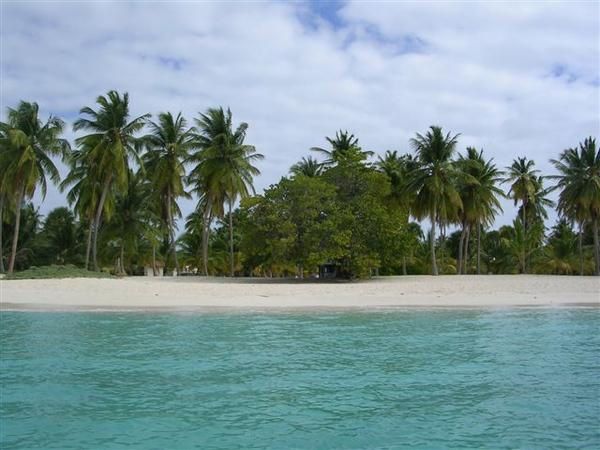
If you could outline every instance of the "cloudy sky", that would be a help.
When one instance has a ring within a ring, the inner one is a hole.
[[[182,111],[190,119],[210,106],[230,106],[235,120],[249,122],[248,141],[266,156],[255,184],[259,190],[278,180],[295,161],[308,154],[310,146],[325,146],[324,136],[333,136],[340,127],[357,135],[363,148],[381,153],[389,149],[407,152],[409,139],[434,123],[461,135],[459,151],[470,145],[481,148],[501,166],[507,166],[516,155],[532,157],[543,172],[552,171],[548,159],[590,135],[600,136],[599,2],[494,2],[406,1],[214,2],[1,1],[1,74],[0,99],[2,114],[21,99],[39,102],[44,118],[52,112],[69,122],[68,139],[75,137],[69,127],[83,105],[94,106],[95,97],[111,89],[130,92],[132,114]],[[63,195],[51,189],[41,209],[42,213],[65,203]],[[497,223],[511,222],[516,210],[506,201],[505,212]],[[183,205],[184,213],[192,211],[193,201]]]

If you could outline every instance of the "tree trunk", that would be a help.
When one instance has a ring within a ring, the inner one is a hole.
[[[481,224],[479,220],[478,219],[477,226],[477,274],[480,275],[481,273],[480,267],[481,259]]]
[[[0,273],[4,273],[5,271],[3,256],[3,244],[2,246],[3,238],[2,232],[3,228],[3,219],[4,199],[4,195],[0,193]]]
[[[90,217],[89,220],[90,221],[87,236],[86,250],[85,263],[85,269],[88,270],[89,268],[89,262],[91,249],[92,237],[93,228],[94,224],[94,220],[93,217]]]
[[[584,276],[584,268],[583,247],[583,223],[579,223],[578,242],[579,261],[580,271],[580,276]]]
[[[463,274],[468,274],[469,249],[470,239],[470,234],[471,226],[467,225],[466,231],[465,242],[463,252]]]
[[[124,262],[124,245],[123,241],[121,241],[120,256],[120,267],[119,271],[121,275],[125,275]]]
[[[25,187],[23,183],[18,192],[17,197],[15,205],[15,225],[12,244],[10,261],[9,262],[8,272],[9,274],[13,273],[15,263],[17,248],[18,238],[20,225],[21,205],[23,199]]]
[[[179,268],[177,255],[176,242],[174,234],[174,229],[172,207],[172,200],[171,191],[169,187],[167,194],[167,218],[168,222],[169,244],[169,251],[173,254],[175,270],[179,273]]]
[[[202,249],[203,267],[204,275],[208,277],[208,244],[210,227],[210,223],[211,215],[207,206],[204,215],[204,219],[202,241]]]
[[[523,260],[523,274],[527,274],[527,237],[526,214],[526,210],[527,200],[524,198],[522,206],[522,214],[523,236],[523,254],[522,252]]]
[[[157,276],[156,257],[156,245],[153,241],[152,248],[152,264],[153,276]]]
[[[462,274],[463,270],[462,271],[463,265],[463,258],[464,242],[466,234],[466,225],[463,221],[462,228],[462,229],[459,241],[458,257],[457,272],[459,275]]]
[[[404,255],[402,259],[402,265],[403,275],[407,275],[407,271],[406,256]]]
[[[234,278],[234,251],[233,230],[233,220],[232,215],[233,203],[233,199],[229,198],[229,229],[230,251],[230,276]]]
[[[430,238],[431,242],[430,246],[431,246],[432,269],[432,273],[435,277],[436,276],[438,275],[438,271],[436,259],[435,248],[435,225],[436,227],[435,219],[436,215],[434,212],[431,216],[431,227]]]
[[[109,177],[105,182],[96,212],[94,224],[94,230],[92,244],[92,253],[94,269],[96,271],[100,270],[99,269],[97,258],[97,241],[99,230],[101,223],[102,214],[104,205],[108,192],[111,183],[112,177]]]
[[[594,248],[595,266],[595,275],[600,277],[600,246],[599,239],[598,224],[598,220],[595,216],[592,223],[593,233]]]

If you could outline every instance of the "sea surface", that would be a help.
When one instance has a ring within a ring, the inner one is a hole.
[[[101,449],[124,448],[149,449],[314,449],[481,448],[600,449],[600,310],[596,308],[534,309],[412,310],[381,312],[256,313],[238,314],[159,313],[0,312],[0,449]]]

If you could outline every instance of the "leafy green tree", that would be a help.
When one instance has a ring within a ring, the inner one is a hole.
[[[564,217],[579,224],[579,239],[580,273],[583,274],[583,256],[582,235],[586,223],[591,223],[594,242],[594,251],[595,271],[596,275],[600,275],[600,244],[598,236],[598,229],[600,217],[600,150],[596,149],[595,139],[589,137],[576,148],[568,149],[562,152],[558,160],[550,160],[560,173],[556,177],[560,191],[558,203],[558,211]]]
[[[147,175],[153,186],[152,195],[157,200],[161,221],[167,231],[169,252],[173,255],[175,268],[179,272],[179,266],[177,258],[175,231],[175,219],[182,216],[176,200],[181,197],[190,198],[184,187],[185,171],[184,163],[189,159],[191,150],[196,146],[194,128],[187,128],[187,122],[180,113],[174,118],[171,113],[161,113],[158,117],[158,122],[149,121],[150,133],[144,139],[148,150],[144,157],[144,165]]]
[[[417,134],[415,138],[411,139],[411,144],[416,153],[418,165],[416,169],[411,172],[408,188],[416,193],[412,208],[412,215],[419,220],[428,218],[431,223],[430,249],[433,275],[439,275],[435,251],[435,231],[436,225],[442,227],[456,220],[458,213],[462,207],[462,202],[457,187],[457,170],[453,158],[457,141],[459,135],[443,134],[441,127],[431,126],[425,135]]]
[[[70,149],[68,142],[60,137],[63,131],[64,125],[63,121],[51,115],[45,123],[39,118],[39,108],[37,103],[30,103],[21,101],[16,109],[8,108],[7,117],[7,122],[0,122],[0,148],[2,149],[0,159],[0,167],[3,171],[0,191],[8,195],[14,195],[15,215],[15,222],[8,273],[12,273],[14,269],[19,235],[21,207],[24,199],[33,197],[37,187],[41,187],[43,197],[45,196],[47,184],[46,177],[48,176],[52,182],[58,182],[60,178],[59,173],[51,158],[53,156],[65,157]]]
[[[63,265],[76,263],[78,259],[79,241],[78,230],[73,212],[66,207],[58,207],[49,212],[45,220],[39,237],[43,244],[43,254],[36,255],[38,260],[44,261],[44,265],[53,264]]]
[[[97,183],[100,187],[100,193],[95,210],[92,240],[92,254],[94,269],[98,271],[97,242],[106,200],[111,196],[113,187],[118,193],[127,190],[130,164],[130,158],[134,159],[138,164],[143,165],[138,153],[141,141],[135,135],[141,131],[150,115],[146,114],[130,120],[129,107],[129,96],[126,92],[122,97],[118,92],[111,90],[104,96],[100,96],[95,100],[99,107],[95,110],[89,107],[84,107],[79,111],[83,117],[76,120],[73,127],[75,131],[85,130],[91,133],[76,139],[76,144],[85,151],[86,165],[88,172],[87,176],[95,181],[89,183],[90,187]]]
[[[222,108],[211,108],[196,121],[199,132],[197,139],[200,150],[192,159],[198,163],[191,173],[191,178],[196,185],[196,190],[203,192],[205,235],[204,244],[206,251],[204,257],[206,274],[208,272],[207,265],[208,232],[213,217],[224,217],[224,202],[227,202],[229,209],[230,253],[230,276],[234,277],[234,248],[232,212],[234,204],[237,198],[247,198],[253,190],[253,177],[259,175],[260,171],[252,164],[265,157],[261,154],[257,153],[254,147],[244,143],[248,126],[246,123],[242,123],[233,131],[232,115],[229,109],[225,112]]]

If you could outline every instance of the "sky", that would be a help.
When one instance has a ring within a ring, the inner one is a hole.
[[[361,148],[382,154],[387,150],[410,151],[409,138],[435,124],[452,133],[461,133],[457,150],[462,153],[468,145],[480,148],[502,168],[518,156],[531,157],[543,174],[552,174],[550,159],[589,136],[600,137],[600,5],[599,1],[471,2],[445,1],[246,1],[153,1],[139,2],[81,1],[0,1],[0,118],[21,100],[38,102],[44,121],[50,113],[68,122],[65,138],[75,139],[71,126],[82,106],[94,107],[95,99],[111,89],[129,93],[132,116],[165,111],[182,112],[189,121],[211,106],[231,107],[235,123],[248,122],[247,141],[266,157],[258,164],[262,174],[254,180],[258,192],[279,180],[312,146],[326,146],[325,136],[334,136],[337,129],[347,130],[358,137]],[[65,196],[52,187],[43,202],[38,194],[34,200],[43,214],[66,203]],[[511,223],[517,211],[507,199],[496,225]],[[181,201],[184,214],[192,212],[196,201]],[[557,217],[552,212],[549,224]]]

